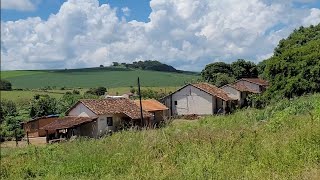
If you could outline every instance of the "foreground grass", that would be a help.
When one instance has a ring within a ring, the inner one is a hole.
[[[297,99],[293,101],[282,101],[263,110],[245,109],[228,116],[221,116],[209,117],[196,121],[177,121],[162,129],[138,131],[128,131],[116,133],[112,136],[96,140],[81,139],[72,142],[50,145],[43,147],[30,146],[26,148],[1,150],[1,179],[25,179],[29,178],[48,179],[319,179],[320,175],[320,94]]]

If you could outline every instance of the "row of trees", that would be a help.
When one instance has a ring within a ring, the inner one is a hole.
[[[245,59],[238,59],[237,61],[233,62],[230,64],[228,64],[224,62],[217,62],[209,64],[202,70],[201,75],[203,80],[207,82],[209,82],[219,87],[233,82],[238,79],[243,78],[249,78],[258,77],[258,69],[257,65],[252,62],[244,60]]]
[[[158,61],[154,60],[148,60],[144,61],[139,61],[131,63],[125,63],[113,62],[113,66],[116,67],[122,66],[123,67],[136,69],[149,70],[157,71],[170,72],[179,72],[178,70],[171,66],[166,64],[164,64]]]

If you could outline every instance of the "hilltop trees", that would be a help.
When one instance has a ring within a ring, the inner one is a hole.
[[[263,75],[265,77],[271,82],[272,86],[268,90],[268,94],[276,94],[283,97],[290,98],[294,96],[299,96],[307,93],[320,92],[320,23],[316,26],[311,26],[308,28],[301,27],[297,30],[296,30],[286,39],[281,40],[275,49],[274,54],[271,58],[266,60],[262,63]]]
[[[217,86],[222,86],[226,84],[234,82],[236,79],[243,78],[247,78],[258,77],[258,69],[256,65],[252,62],[243,60],[244,59],[238,59],[238,60],[230,64],[229,64],[222,62],[218,62],[212,63],[207,65],[203,71],[202,69],[201,75],[204,81],[210,82],[216,85]]]

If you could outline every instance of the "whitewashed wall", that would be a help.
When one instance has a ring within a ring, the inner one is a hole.
[[[240,94],[241,92],[232,87],[231,87],[227,85],[227,86],[222,87],[221,89],[222,89],[226,92],[227,92],[230,97],[234,99],[240,100],[240,96],[242,94]]]
[[[68,116],[73,116],[88,117],[94,117],[98,116],[89,109],[81,103],[78,104],[78,105],[71,110],[68,114]]]

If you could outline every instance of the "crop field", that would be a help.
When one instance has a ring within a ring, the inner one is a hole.
[[[269,179],[299,179],[318,180],[320,176],[320,93],[291,100],[284,100],[280,101],[260,110],[250,108],[240,110],[234,114],[223,116],[210,116],[197,120],[176,120],[161,129],[148,129],[140,131],[130,130],[115,133],[111,136],[104,137],[100,139],[78,139],[68,142],[43,146],[31,145],[27,147],[15,148],[1,148],[1,179],[138,179],[256,179],[260,180]]]
[[[108,88],[123,87],[137,86],[137,78],[140,77],[141,81],[141,86],[148,87],[180,86],[192,81],[196,81],[199,77],[197,74],[185,73],[173,73],[154,71],[135,70],[119,68],[92,68],[90,69],[64,70],[40,71],[5,71],[1,72],[1,78],[10,81],[14,88],[26,88],[33,89],[38,88],[49,87],[86,88],[101,86]]]

